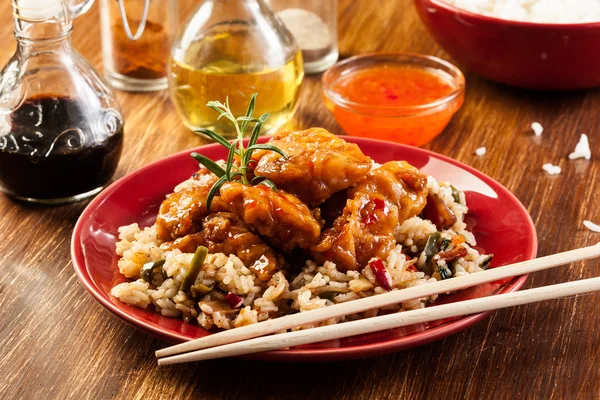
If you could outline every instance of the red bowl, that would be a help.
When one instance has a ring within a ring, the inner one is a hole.
[[[189,155],[193,150],[213,159],[227,158],[227,150],[216,143],[176,154],[142,168],[118,180],[94,199],[83,212],[74,229],[71,245],[73,265],[80,280],[93,297],[103,306],[122,320],[150,334],[172,342],[182,342],[210,334],[196,324],[187,324],[180,319],[163,317],[151,308],[144,310],[122,303],[110,295],[111,288],[125,280],[118,270],[115,246],[118,236],[118,227],[136,222],[145,227],[154,223],[160,203],[173,188],[197,170],[198,164]],[[357,143],[364,152],[380,164],[392,160],[405,160],[440,180],[449,180],[459,189],[464,191],[469,207],[469,214],[465,220],[477,239],[478,249],[495,255],[492,267],[533,259],[537,251],[537,238],[535,228],[529,215],[518,199],[499,183],[475,169],[451,159],[419,148],[369,139],[345,137],[347,141]],[[326,361],[373,356],[406,349],[438,340],[464,329],[485,318],[489,313],[473,315],[368,334],[283,350],[257,354],[253,358],[277,361]],[[435,304],[516,291],[525,283],[526,275],[467,289],[448,296],[442,296]]]
[[[511,21],[472,13],[455,7],[442,0],[415,0],[415,4],[420,17],[441,47],[461,64],[484,77],[497,82],[520,87],[540,89],[580,89],[600,86],[600,54],[597,50],[600,46],[600,23],[558,24],[551,24]]]

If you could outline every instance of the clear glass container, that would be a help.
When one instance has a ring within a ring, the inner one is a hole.
[[[110,90],[84,58],[71,47],[72,18],[89,8],[90,1],[42,0],[12,0],[15,32],[18,45],[15,53],[0,74],[0,190],[16,198],[32,202],[56,204],[81,200],[97,193],[106,185],[115,172],[122,150],[123,120],[119,107]]]
[[[269,0],[269,4],[293,35],[302,51],[305,71],[309,73],[320,73],[336,63],[338,59],[337,26],[337,0]]]
[[[147,91],[162,90],[168,88],[167,71],[171,45],[176,34],[178,23],[178,0],[101,0],[100,7],[102,47],[103,64],[105,77],[111,86],[119,90],[132,91]]]
[[[224,102],[227,97],[234,115],[244,115],[252,94],[258,93],[254,115],[271,114],[264,127],[264,133],[273,132],[290,120],[296,110],[302,81],[304,76],[302,56],[294,38],[263,0],[205,0],[193,14],[179,33],[172,49],[169,80],[171,98],[185,125],[191,129],[208,128],[230,138],[236,137],[232,127],[224,118],[217,121],[215,111],[205,105],[214,99]]]

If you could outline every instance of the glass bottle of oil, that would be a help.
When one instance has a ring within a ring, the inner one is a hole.
[[[253,93],[258,93],[254,115],[260,115],[267,112],[271,114],[265,125],[264,133],[272,133],[290,120],[296,109],[304,72],[301,52],[293,37],[263,0],[205,0],[182,28],[173,46],[170,65],[169,84],[171,98],[185,125],[194,130],[201,128],[211,129],[227,137],[236,137],[225,119],[216,120],[216,112],[205,105],[212,100],[224,102],[227,97],[234,115],[244,115],[249,101]]]

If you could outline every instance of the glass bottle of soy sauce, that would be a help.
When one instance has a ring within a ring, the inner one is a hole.
[[[50,204],[57,204],[78,201],[98,193],[108,182],[115,172],[121,153],[123,137],[123,118],[116,100],[91,65],[71,47],[72,19],[88,9],[93,0],[12,0],[15,34],[18,44],[16,52],[0,74],[0,190],[11,196],[25,201]]]

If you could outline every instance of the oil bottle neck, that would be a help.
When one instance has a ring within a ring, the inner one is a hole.
[[[16,37],[20,43],[31,44],[49,45],[62,42],[68,37],[72,29],[72,25],[71,16],[65,0],[12,0],[14,27],[14,32]]]

